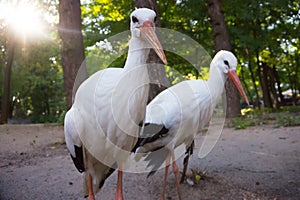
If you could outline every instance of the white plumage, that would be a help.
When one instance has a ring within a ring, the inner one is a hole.
[[[106,178],[117,168],[119,169],[116,199],[123,199],[122,190],[122,163],[127,160],[129,155],[137,141],[140,128],[138,123],[143,122],[145,116],[146,104],[148,96],[148,86],[149,80],[146,62],[150,48],[153,48],[165,64],[167,62],[161,46],[154,32],[154,22],[156,15],[154,11],[145,8],[135,10],[131,15],[131,32],[132,36],[129,42],[129,48],[127,60],[123,69],[117,68],[111,68],[100,71],[94,74],[84,82],[79,88],[76,94],[73,106],[67,113],[65,117],[65,135],[67,146],[75,165],[80,172],[84,172],[84,181],[85,185],[84,192],[90,199],[94,199],[94,192],[97,192],[102,186]]]
[[[215,56],[210,65],[210,76],[208,81],[200,80],[189,80],[181,82],[165,90],[152,100],[147,107],[146,112],[145,126],[144,133],[138,143],[136,153],[141,153],[136,156],[137,159],[144,155],[146,161],[150,161],[148,165],[151,169],[153,174],[166,160],[166,172],[162,197],[164,200],[164,196],[168,164],[172,158],[174,172],[176,177],[179,196],[180,198],[180,193],[178,175],[178,170],[174,158],[174,149],[183,143],[188,149],[193,142],[195,135],[209,123],[218,99],[222,94],[227,76],[231,78],[242,95],[246,102],[248,102],[247,98],[243,90],[240,82],[236,74],[237,61],[235,57],[231,52],[225,51],[219,51]],[[159,125],[161,129],[152,128]]]

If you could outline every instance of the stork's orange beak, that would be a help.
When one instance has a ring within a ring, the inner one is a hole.
[[[153,27],[153,23],[149,21],[145,21],[142,26],[139,27],[141,31],[145,36],[146,38],[149,42],[155,51],[156,53],[160,58],[163,62],[165,64],[167,64],[167,60],[161,44],[158,39]]]
[[[245,101],[248,105],[249,107],[249,102],[244,90],[240,81],[240,80],[237,75],[235,70],[231,71],[228,71],[228,75],[231,80],[232,80],[236,87],[239,92]]]

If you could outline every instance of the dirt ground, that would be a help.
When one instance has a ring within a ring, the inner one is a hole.
[[[199,159],[196,154],[192,157],[189,168],[206,171],[207,177],[194,186],[190,186],[186,183],[181,185],[183,199],[300,199],[300,127],[278,128],[271,126],[260,126],[239,130],[225,128],[218,143],[210,154],[203,159]],[[0,130],[0,200],[57,199],[82,199],[82,182],[81,175],[75,168],[68,154],[63,141],[63,127],[54,125],[1,125]],[[125,199],[142,199],[147,200],[158,199],[161,191],[164,170],[160,170],[153,176],[147,179],[145,174],[138,174],[124,173],[124,193]],[[97,194],[96,198],[108,200],[113,199],[116,186],[116,172],[106,182],[101,191]],[[168,178],[167,193],[167,200],[178,199],[176,191],[174,176],[171,170]],[[178,164],[182,163],[181,159]],[[178,166],[182,169],[182,165]]]

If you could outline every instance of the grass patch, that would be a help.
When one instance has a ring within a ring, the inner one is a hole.
[[[291,115],[281,114],[277,116],[277,125],[280,126],[288,127],[289,126],[300,126],[300,118],[299,114],[297,115]]]
[[[244,109],[242,111],[243,116],[236,118],[233,119],[230,127],[233,127],[237,129],[245,129],[250,126],[267,125],[272,125],[281,127],[282,126],[286,127],[289,126],[300,126],[300,106],[287,106],[279,109],[271,109],[265,108],[260,110],[256,109],[256,110],[250,108]]]
[[[250,126],[255,126],[256,124],[255,122],[250,119],[245,119],[245,117],[239,117],[234,119],[233,120],[233,125],[235,128],[236,129],[245,129]]]

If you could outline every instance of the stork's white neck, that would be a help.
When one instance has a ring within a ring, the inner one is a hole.
[[[220,96],[224,90],[225,82],[227,77],[225,73],[220,70],[219,69],[219,68],[215,66],[211,66],[210,69],[210,76],[208,80],[208,86],[213,99],[214,100],[216,101]]]
[[[149,45],[144,41],[136,37],[132,37],[129,42],[129,47],[127,59],[125,64],[124,69],[131,69],[136,67],[143,66],[145,67],[146,62],[148,58],[148,55],[150,51]]]

